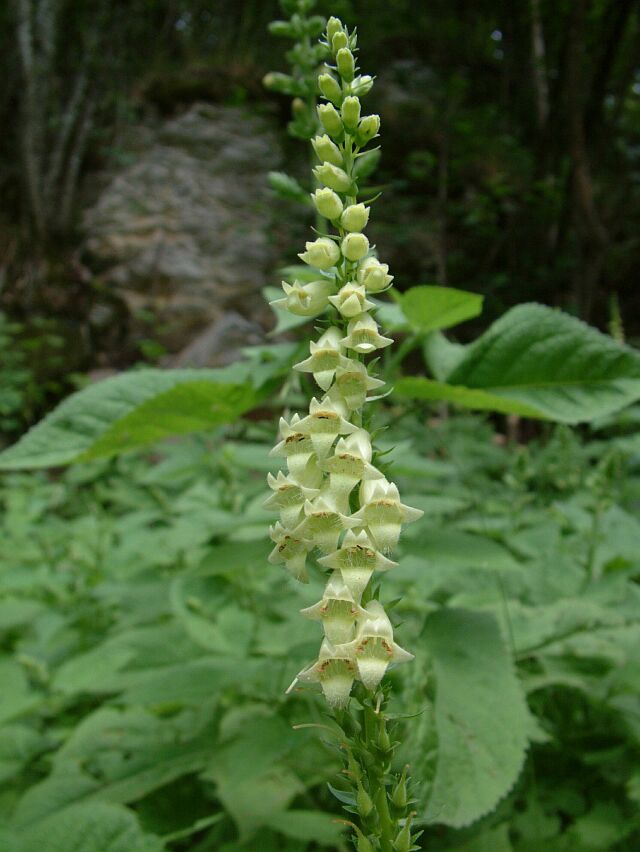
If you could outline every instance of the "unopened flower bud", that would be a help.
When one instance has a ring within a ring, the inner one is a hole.
[[[361,108],[359,99],[354,96],[347,96],[342,104],[341,113],[344,125],[349,130],[354,130],[357,128],[360,118],[360,110]]]
[[[307,112],[308,108],[306,102],[301,98],[297,97],[292,100],[292,113],[294,117],[299,117],[303,115]]]
[[[350,82],[354,79],[355,65],[354,57],[349,47],[341,47],[336,54],[336,63],[339,74],[346,82]]]
[[[374,852],[374,848],[368,838],[363,834],[359,828],[355,827],[355,829],[357,836],[357,852]]]
[[[321,94],[337,106],[340,106],[343,98],[341,86],[331,74],[326,73],[320,75],[318,78],[318,83]]]
[[[339,114],[336,110],[333,104],[320,104],[317,108],[318,117],[327,133],[334,139],[339,139],[343,132],[343,125]]]
[[[312,145],[316,154],[321,162],[327,162],[336,166],[342,166],[343,162],[343,157],[338,147],[331,140],[328,135],[324,135],[315,137],[312,141]]]
[[[369,250],[369,242],[366,236],[361,233],[349,233],[343,239],[341,245],[342,254],[350,261],[354,262],[363,258]]]
[[[402,810],[407,806],[407,791],[406,776],[408,767],[405,766],[398,782],[392,793],[391,798],[392,803],[398,808]]]
[[[343,48],[347,48],[349,44],[349,40],[347,34],[343,31],[335,34],[331,40],[331,44],[334,55],[339,50]]]
[[[269,90],[283,94],[291,95],[297,92],[298,85],[294,78],[289,75],[279,72],[268,72],[263,78],[263,85]]]
[[[359,124],[357,132],[357,141],[360,146],[365,145],[379,133],[380,127],[380,118],[376,113],[362,118]]]
[[[357,204],[349,205],[344,211],[341,216],[341,224],[344,229],[350,232],[361,232],[368,223],[370,209],[366,207],[362,202]]]
[[[268,25],[268,29],[271,35],[278,37],[284,37],[291,38],[295,37],[295,32],[291,22],[279,20],[274,20]]]
[[[326,186],[338,192],[345,192],[351,188],[352,180],[348,174],[342,169],[329,163],[325,162],[320,166],[314,168],[313,173],[318,180]]]
[[[342,22],[336,16],[331,16],[327,22],[326,29],[328,42],[329,40],[330,44],[336,33],[343,32],[344,28]]]
[[[306,251],[298,255],[304,262],[321,270],[327,270],[336,264],[340,257],[340,250],[334,241],[328,238],[320,238],[314,241],[309,241],[305,243]]]
[[[371,812],[374,806],[370,796],[369,795],[362,785],[362,783],[358,783],[357,795],[356,796],[356,801],[359,813],[365,819]]]
[[[358,96],[364,96],[371,90],[374,80],[370,75],[362,75],[355,78],[351,86],[351,93]]]
[[[332,190],[328,188],[318,188],[312,196],[314,204],[319,214],[329,220],[334,220],[339,217],[343,209],[343,204],[339,196]]]
[[[411,832],[411,822],[414,814],[410,814],[406,819],[403,827],[395,838],[393,845],[394,852],[410,852],[412,847]]]
[[[388,264],[382,264],[375,258],[371,257],[364,260],[360,265],[357,272],[357,279],[360,284],[363,284],[368,292],[375,293],[380,292],[385,289],[391,284],[394,277],[388,274]],[[348,207],[344,212],[346,213],[350,208]]]

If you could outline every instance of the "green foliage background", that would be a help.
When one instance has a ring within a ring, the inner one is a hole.
[[[638,589],[640,541],[640,355],[620,340],[637,338],[638,143],[640,10],[635,0],[428,2],[337,0],[319,7],[355,23],[379,80],[371,107],[384,115],[385,149],[375,178],[386,190],[371,235],[402,285],[397,303],[385,303],[378,315],[403,341],[379,366],[396,391],[378,407],[379,442],[407,501],[426,512],[404,535],[399,569],[387,581],[398,633],[417,661],[391,676],[399,763],[410,763],[424,849],[480,852],[634,852],[640,844],[640,603]],[[301,590],[267,565],[269,514],[262,507],[276,412],[301,405],[311,387],[289,374],[301,346],[293,342],[251,349],[245,361],[221,371],[135,369],[72,395],[0,457],[0,849],[15,852],[123,852],[347,849],[332,786],[340,764],[320,701],[310,691],[283,695],[292,677],[317,652],[318,630],[297,613],[318,597],[320,577]],[[79,177],[119,160],[118,131],[141,116],[174,114],[198,99],[218,101],[268,113],[285,134],[289,100],[263,92],[263,72],[283,67],[279,44],[264,36],[276,2],[206,3],[196,0],[85,3],[59,0],[61,27],[39,73],[49,84],[40,103],[38,150],[47,152],[60,133],[65,104],[84,73],[93,107]],[[95,366],[98,350],[87,321],[100,284],[74,274],[79,190],[67,219],[45,203],[39,212],[25,185],[23,125],[25,96],[15,38],[16,2],[0,6],[1,136],[0,432],[15,438],[71,388],[70,372]],[[64,342],[85,335],[90,348],[75,361]],[[308,223],[298,216],[287,234],[296,250]],[[303,177],[308,163],[291,147],[286,164]],[[615,341],[568,314],[611,328]],[[19,472],[81,462],[69,470]],[[130,355],[111,351],[114,362],[126,366]],[[277,331],[298,332],[278,316]]]
[[[283,692],[294,672],[316,653],[317,630],[297,613],[320,589],[296,586],[266,565],[265,527],[271,517],[261,506],[272,426],[240,422],[220,432],[163,446],[157,453],[82,464],[53,479],[43,474],[7,474],[3,482],[1,585],[0,811],[10,849],[87,850],[189,849],[206,850],[337,848],[336,804],[325,788],[339,766],[336,754],[310,729],[292,730],[292,723],[324,722],[322,705],[307,691],[286,699]],[[399,760],[409,761],[419,789],[418,812],[428,825],[423,848],[525,850],[634,850],[638,841],[638,646],[640,627],[637,580],[640,525],[634,513],[640,494],[638,435],[610,426],[581,439],[561,426],[526,447],[508,446],[481,416],[434,417],[420,411],[396,421],[382,441],[407,500],[425,510],[426,520],[405,533],[399,569],[388,579],[388,595],[404,597],[394,612],[403,642],[416,652],[416,664],[392,676],[402,744]]]

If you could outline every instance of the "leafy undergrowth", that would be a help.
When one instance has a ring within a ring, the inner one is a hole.
[[[0,487],[4,509],[0,563],[0,847],[19,852],[120,852],[345,849],[337,804],[326,788],[340,764],[330,742],[321,741],[322,729],[292,725],[325,722],[322,704],[309,690],[284,696],[292,677],[317,652],[318,627],[297,612],[319,598],[320,575],[307,587],[296,586],[266,562],[269,513],[262,509],[272,424],[244,424],[204,437],[191,437],[148,453],[80,465],[57,476],[8,474]],[[393,611],[402,645],[416,652],[416,663],[392,673],[400,737],[398,760],[411,763],[425,849],[500,852],[634,850],[640,845],[640,658],[640,523],[634,515],[640,501],[640,442],[632,433],[617,437],[596,432],[583,442],[562,427],[527,447],[505,447],[482,418],[461,416],[437,421],[405,416],[383,435],[383,444],[398,445],[387,458],[409,504],[425,509],[425,518],[406,531],[399,568],[384,583],[389,598],[404,596]]]

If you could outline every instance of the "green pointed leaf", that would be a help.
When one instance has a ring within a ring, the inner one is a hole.
[[[528,712],[522,690],[496,621],[491,615],[459,609],[442,609],[427,618],[424,634],[426,650],[432,662],[435,685],[435,705],[433,722],[437,744],[435,770],[431,785],[422,791],[421,814],[426,821],[460,827],[468,825],[490,811],[509,791],[517,779],[524,761],[527,740]],[[429,774],[430,757],[425,755],[417,767],[416,777]]]
[[[471,408],[496,411],[567,423],[588,421],[620,409],[640,398],[640,353],[620,343],[562,312],[538,304],[525,304],[512,309],[488,329],[478,340],[466,347],[464,354],[442,381],[436,382],[418,376],[402,379],[396,384],[396,393],[401,396],[430,400],[445,400]]]
[[[135,448],[149,445],[168,437],[209,429],[232,421],[256,405],[259,396],[249,382],[247,365],[239,364],[227,369],[213,370],[172,370],[148,369],[131,371],[89,386],[69,397],[24,436],[17,444],[0,454],[0,470],[31,469],[63,465],[74,462],[112,456]]]
[[[481,314],[484,296],[453,288],[430,285],[423,285],[411,288],[403,293],[399,298],[400,305],[410,325],[416,330],[424,333],[451,327]]]

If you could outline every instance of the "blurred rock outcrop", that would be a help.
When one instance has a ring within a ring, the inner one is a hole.
[[[194,104],[187,112],[154,128],[138,127],[124,150],[125,166],[111,177],[93,206],[86,212],[83,223],[86,235],[83,255],[91,269],[124,300],[129,310],[130,335],[151,336],[173,353],[185,349],[200,333],[217,325],[228,310],[236,311],[236,333],[244,326],[252,339],[257,335],[255,320],[265,310],[258,291],[266,282],[266,273],[274,261],[268,239],[269,215],[266,172],[279,165],[280,154],[277,139],[267,120],[233,107]],[[209,362],[221,354],[216,335],[216,353]]]

